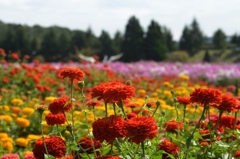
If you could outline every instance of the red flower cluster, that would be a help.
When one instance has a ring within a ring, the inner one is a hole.
[[[65,68],[61,70],[60,75],[62,78],[66,78],[75,79],[81,81],[79,80],[83,80],[85,73],[81,70],[78,68],[68,67],[70,68]]]
[[[184,96],[178,96],[176,97],[179,103],[184,105],[188,105],[190,102],[191,104],[190,97]]]
[[[6,55],[5,50],[1,48],[0,49],[0,56],[1,56],[5,57]]]
[[[236,158],[240,157],[240,150],[236,151],[236,152],[234,156]]]
[[[237,111],[238,103],[237,99],[232,95],[228,93],[223,95],[222,96],[222,102],[219,104],[217,105],[215,104],[211,106],[218,108],[220,110],[221,110],[229,112],[233,112]]]
[[[225,128],[233,129],[234,127],[234,123],[235,117],[234,116],[224,115],[223,115],[220,120],[220,126],[227,127]],[[239,120],[237,118],[236,124]]]
[[[163,125],[163,126],[167,132],[176,132],[176,130],[182,130],[183,128],[183,124],[181,122],[177,122],[174,120],[170,120],[172,121],[165,122]]]
[[[50,113],[47,114],[45,118],[48,125],[52,126],[56,124],[61,125],[59,124],[63,124],[67,121],[66,120],[63,114],[61,113],[55,114],[55,115],[50,112]]]
[[[122,159],[118,156],[106,155],[107,156],[97,157],[93,159]]]
[[[174,143],[166,139],[165,140],[161,142],[158,146],[159,151],[160,150],[164,150],[166,153],[176,156],[180,153],[180,148]],[[167,154],[163,154],[162,157],[162,159],[170,159]]]
[[[128,107],[133,108],[141,107],[142,106],[138,103],[128,103],[124,106]]]
[[[19,57],[17,53],[11,53],[11,55],[12,59],[17,60],[19,60]]]
[[[121,100],[125,100],[131,98],[135,96],[135,89],[133,86],[124,84],[120,82],[105,82],[107,83],[103,83],[94,87],[93,86],[92,92],[91,94],[92,98],[98,97],[98,101],[99,100],[103,99],[105,102],[110,103],[118,102],[121,98]]]
[[[44,154],[48,154],[47,153],[57,158],[60,158],[64,156],[66,152],[66,146],[65,142],[62,138],[55,136],[51,136],[47,138],[41,138],[36,141],[34,146],[33,151],[34,156],[38,159],[44,159]],[[47,151],[48,152],[46,152],[44,144],[45,146],[46,144]]]
[[[83,137],[85,138],[80,139],[78,142],[81,147],[79,153],[84,153],[83,149],[82,151],[81,148],[85,149],[88,154],[89,154],[93,153],[94,149],[98,149],[102,147],[101,143],[97,140],[94,138],[92,138],[92,139],[88,137]],[[98,150],[97,152],[98,156],[100,153]]]
[[[202,139],[199,139],[200,144],[203,145],[207,145],[207,142],[209,145],[210,141],[210,130],[208,129],[203,129],[205,130],[200,130],[200,132],[199,132],[202,137]],[[220,135],[214,135],[215,137],[215,139],[212,139],[212,142],[215,142],[217,139],[218,141],[222,138],[221,137]],[[221,127],[219,127],[217,131],[222,133],[223,131],[224,133],[224,129]]]
[[[108,142],[112,142],[116,139],[114,138],[120,138],[125,137],[126,133],[125,124],[124,119],[119,116],[112,115],[109,117],[105,117],[101,119],[96,120],[92,125],[93,130],[93,134],[95,138],[101,142],[102,142],[105,140]]]
[[[135,117],[130,119],[126,121],[127,136],[129,139],[129,141],[134,142],[137,144],[139,144],[143,141],[147,139],[153,139],[158,133],[157,134],[158,127],[154,118],[150,117],[142,116],[138,117]]]
[[[71,99],[68,97],[61,97],[56,99],[51,102],[48,108],[51,112],[52,114],[56,114],[61,113],[64,111],[66,112],[70,111],[71,107],[72,109],[72,104],[70,103],[66,105],[66,103]]]
[[[210,88],[206,89],[201,88],[197,88],[192,92],[190,94],[190,100],[193,104],[194,102],[196,103],[204,105],[205,104],[220,104],[222,101],[222,95],[220,91],[219,90]]]
[[[94,108],[96,106],[101,106],[102,104],[100,101],[96,100],[90,100],[86,102],[86,106],[88,106],[90,108]]]

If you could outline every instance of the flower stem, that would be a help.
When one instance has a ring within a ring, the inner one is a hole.
[[[106,115],[104,116],[108,117],[108,113],[107,104],[105,101],[105,109]]]
[[[145,158],[145,152],[144,141],[141,142],[141,146],[143,153],[143,158]]]
[[[216,130],[217,132],[218,126],[219,126],[221,117],[223,113],[223,110],[221,108],[219,111],[219,116],[217,121]]]

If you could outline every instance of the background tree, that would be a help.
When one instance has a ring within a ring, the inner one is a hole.
[[[143,42],[143,35],[144,33],[142,28],[139,23],[138,19],[134,16],[132,16],[128,21],[127,25],[126,26],[123,43],[121,49],[121,50],[124,54],[124,56],[122,58],[123,61],[128,62],[137,61],[144,58],[143,50],[143,46],[142,48]]]
[[[71,40],[65,35],[67,34],[64,33],[60,34],[60,35],[58,39],[58,45],[60,57],[58,57],[62,60],[60,61],[66,61],[70,60],[68,55],[69,55],[70,50],[71,46],[70,48]]]
[[[209,53],[208,48],[207,50],[206,48],[205,53],[203,60],[205,62],[211,62],[210,54]]]
[[[220,29],[219,29],[216,31],[215,32],[213,36],[213,43],[216,49],[219,49],[224,50],[226,47],[227,46],[226,37],[225,33]]]
[[[184,50],[190,52],[193,50],[193,40],[191,36],[191,32],[189,28],[187,27],[189,26],[185,26],[181,37],[180,39],[179,46],[180,50]]]
[[[173,36],[170,30],[171,29],[166,28],[168,27],[163,27],[163,30],[162,28],[164,37],[167,47],[168,51],[173,51],[177,48],[175,48],[175,43],[173,39]]]
[[[191,36],[193,44],[193,46],[191,52],[193,54],[200,50],[202,47],[204,40],[203,34],[201,30],[200,29],[199,25],[196,19],[194,17],[194,19],[190,27],[192,28],[190,28],[191,30]]]
[[[236,32],[232,37],[231,39],[231,43],[235,45],[236,46],[240,46],[240,34],[239,36]]]
[[[145,55],[146,53],[145,59],[150,60],[161,61],[165,59],[166,58],[167,50],[168,52],[167,46],[165,42],[164,36],[161,29],[160,25],[156,22],[152,20],[148,28],[147,35],[146,33],[146,37],[144,40],[144,47]]]
[[[30,47],[29,48],[30,44],[29,39],[27,36],[24,29],[20,24],[19,26],[17,26],[15,34],[13,40],[13,46],[12,46],[15,52],[16,51],[21,53],[21,55],[25,55],[26,54],[30,55],[30,49],[29,51]]]
[[[114,36],[113,41],[113,45],[115,54],[119,54],[121,51],[121,47],[123,40],[123,34],[122,36],[121,32],[117,31]]]
[[[100,38],[99,36],[100,45],[100,49],[98,55],[101,61],[103,59],[105,55],[109,57],[110,56],[114,55],[114,50],[113,43],[109,35],[106,31],[103,30],[101,33]]]
[[[71,52],[75,52],[76,48],[78,50],[84,49],[83,48],[87,47],[87,41],[85,35],[85,33],[81,31],[73,31],[71,39]]]

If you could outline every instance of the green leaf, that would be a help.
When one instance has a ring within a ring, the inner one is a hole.
[[[186,142],[186,146],[188,150],[189,149],[191,142],[192,138],[193,140],[193,135],[191,135],[187,138]]]
[[[111,149],[110,146],[107,146],[103,148],[102,151],[101,155],[105,155],[109,153]]]

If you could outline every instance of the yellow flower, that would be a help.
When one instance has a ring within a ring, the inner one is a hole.
[[[33,140],[37,140],[41,138],[42,136],[41,135],[29,134],[27,137],[28,142],[29,141]]]
[[[20,107],[12,106],[11,109],[12,107],[12,112],[16,114],[19,114],[21,112],[21,108]]]
[[[12,119],[13,118],[9,115],[0,115],[0,121],[2,118],[5,122],[10,123],[11,123]]]
[[[25,150],[24,153],[24,155],[33,154],[33,152],[29,150]]]
[[[23,103],[22,99],[19,99],[15,98],[11,100],[11,104],[15,105],[19,105]]]
[[[28,145],[28,140],[24,138],[17,138],[16,140],[16,144],[20,146],[25,147]]]
[[[24,110],[22,111],[24,115],[32,115],[33,114],[35,110],[32,108],[27,107],[22,109]]]
[[[171,97],[172,95],[171,91],[165,90],[163,93],[165,98]]]
[[[179,79],[185,80],[189,80],[189,76],[185,75],[182,74],[182,75],[177,76],[179,77]]]
[[[0,133],[0,140],[3,138],[7,138],[8,136],[8,134],[6,133]]]
[[[146,90],[142,89],[140,89],[139,91],[138,89],[138,94],[141,94],[142,95],[146,94]]]
[[[0,111],[3,110],[8,112],[10,110],[9,106],[5,105],[0,105]]]
[[[24,118],[18,117],[16,120],[17,125],[21,126],[22,127],[26,127],[30,126],[30,121]]]
[[[45,102],[51,103],[49,102],[51,102],[58,97],[48,96],[50,97],[45,97]]]

